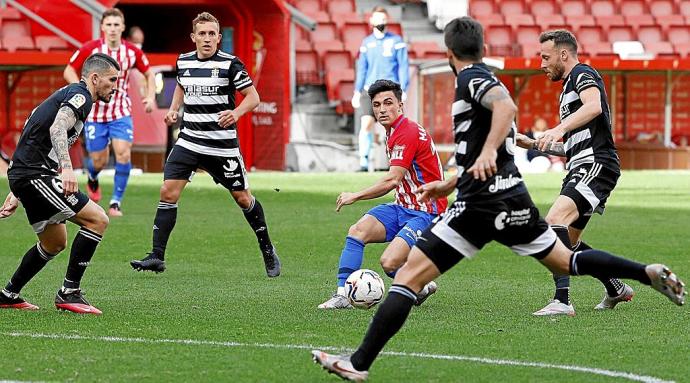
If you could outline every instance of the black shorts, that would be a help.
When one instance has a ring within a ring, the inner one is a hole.
[[[572,199],[575,203],[577,207],[579,215],[578,220],[571,226],[582,230],[593,213],[603,214],[606,201],[615,187],[620,176],[620,171],[610,169],[598,163],[591,163],[582,165],[570,170],[564,179],[560,195],[566,196]]]
[[[542,259],[551,251],[557,239],[556,235],[539,213],[528,193],[523,193],[499,201],[478,203],[474,202],[457,201],[440,217],[418,237],[416,245],[429,257],[442,273],[448,270],[463,258],[471,258],[485,245],[494,240],[510,248],[518,255]]]
[[[28,179],[10,180],[9,185],[12,192],[21,202],[24,207],[27,217],[35,233],[39,234],[43,232],[48,224],[56,224],[63,223],[68,219],[74,216],[85,207],[89,200],[88,196],[79,191],[69,196],[65,196],[60,178],[52,176],[41,177]]]
[[[209,173],[215,182],[232,191],[242,191],[248,189],[249,185],[243,160],[241,155],[234,157],[224,157],[207,155],[198,153],[185,148],[179,145],[175,145],[171,151],[166,161],[164,168],[164,180],[191,180],[197,169],[202,169]]]

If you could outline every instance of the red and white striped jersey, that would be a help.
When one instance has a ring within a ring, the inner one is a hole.
[[[118,49],[113,50],[109,49],[107,42],[102,38],[86,43],[74,53],[70,60],[69,65],[73,67],[79,76],[84,62],[91,54],[98,53],[104,53],[114,58],[119,64],[121,68],[120,75],[118,79],[116,87],[117,91],[113,96],[110,102],[106,103],[100,101],[96,101],[87,120],[91,122],[106,123],[127,116],[131,115],[131,101],[128,96],[129,80],[129,70],[134,67],[144,74],[149,68],[149,63],[147,58],[143,52],[133,44],[122,39]]]
[[[390,166],[399,166],[407,169],[406,175],[396,190],[396,204],[409,209],[436,214],[442,214],[446,209],[448,200],[444,197],[424,203],[419,202],[414,192],[417,188],[427,183],[445,179],[441,162],[431,137],[423,127],[401,115],[386,133],[387,149]]]

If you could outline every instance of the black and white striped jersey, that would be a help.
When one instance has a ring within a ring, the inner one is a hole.
[[[612,135],[611,116],[604,83],[598,72],[587,64],[578,63],[563,82],[563,91],[559,98],[560,106],[560,117],[562,121],[580,108],[583,104],[579,96],[581,92],[588,88],[595,87],[599,89],[601,97],[601,114],[581,127],[565,134],[563,140],[567,158],[567,169],[572,169],[580,165],[590,163],[599,163],[613,170],[618,170],[620,166]]]
[[[488,90],[496,86],[504,86],[493,74],[485,64],[479,63],[464,67],[457,75],[455,100],[452,106],[452,114],[454,125],[454,136],[456,144],[456,150],[455,157],[458,169],[458,199],[465,201],[471,200],[490,201],[506,198],[526,191],[522,178],[514,162],[515,133],[517,129],[514,124],[505,141],[498,149],[496,163],[498,169],[497,173],[486,181],[475,180],[471,174],[466,172],[474,163],[480,154],[491,128],[492,112],[481,104],[481,100]]]
[[[217,50],[213,56],[205,59],[199,59],[196,51],[182,54],[177,59],[177,81],[184,90],[184,113],[180,133],[176,144],[200,154],[228,157],[240,155],[236,128],[234,124],[227,128],[221,128],[218,123],[219,113],[225,110],[235,110],[235,92],[240,91],[254,85],[243,63],[236,57],[227,53]]]

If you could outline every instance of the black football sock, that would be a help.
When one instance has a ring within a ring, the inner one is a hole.
[[[623,292],[624,288],[624,283],[618,279],[614,278],[597,278],[605,286],[606,292],[609,297],[615,297],[619,295]],[[589,245],[582,241],[578,241],[575,245],[573,249],[574,252],[589,250],[593,249]]]
[[[399,285],[393,285],[390,289],[387,298],[381,304],[373,318],[362,343],[357,350],[351,357],[351,362],[354,368],[360,371],[367,371],[387,342],[391,338],[398,332],[406,320],[414,303],[416,302],[417,296],[414,292],[405,286]]]
[[[51,260],[56,256],[49,253],[43,249],[39,242],[26,252],[14,274],[5,288],[7,292],[18,294],[25,285]]]
[[[567,305],[571,304],[570,303],[569,298],[569,294],[570,280],[569,276],[562,275],[558,275],[554,274],[553,278],[556,288],[554,298]],[[566,247],[571,248],[571,246],[567,227],[562,225],[551,225],[551,227],[556,234],[559,239]]]
[[[645,270],[646,265],[642,264],[599,250],[586,250],[572,254],[570,261],[570,275],[590,275],[599,278],[614,278],[633,279],[650,286],[651,282]]]
[[[178,204],[161,201],[160,200],[154,221],[152,241],[152,255],[164,261],[166,247],[171,233],[175,226],[176,223]]]
[[[247,221],[255,233],[261,250],[263,252],[267,252],[271,251],[273,246],[270,239],[264,213],[262,206],[256,198],[253,198],[252,202],[248,208],[242,210]]]
[[[78,289],[83,276],[102,238],[103,236],[84,227],[82,227],[73,240],[70,255],[68,266],[63,285],[65,289]]]

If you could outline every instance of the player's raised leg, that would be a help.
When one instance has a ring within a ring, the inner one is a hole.
[[[360,269],[363,261],[365,245],[369,243],[378,243],[385,242],[387,230],[384,222],[388,222],[392,223],[395,217],[391,205],[380,205],[373,208],[358,220],[354,225],[350,226],[340,258],[337,273],[337,289],[335,294],[329,299],[318,306],[319,309],[348,309],[352,308],[345,294],[345,283],[349,275],[356,270]]]
[[[101,311],[89,303],[83,296],[80,285],[83,276],[109,223],[109,219],[102,208],[90,200],[70,221],[76,223],[80,228],[72,243],[69,262],[63,285],[56,295],[55,304],[57,308],[82,314],[88,314],[101,315]]]

